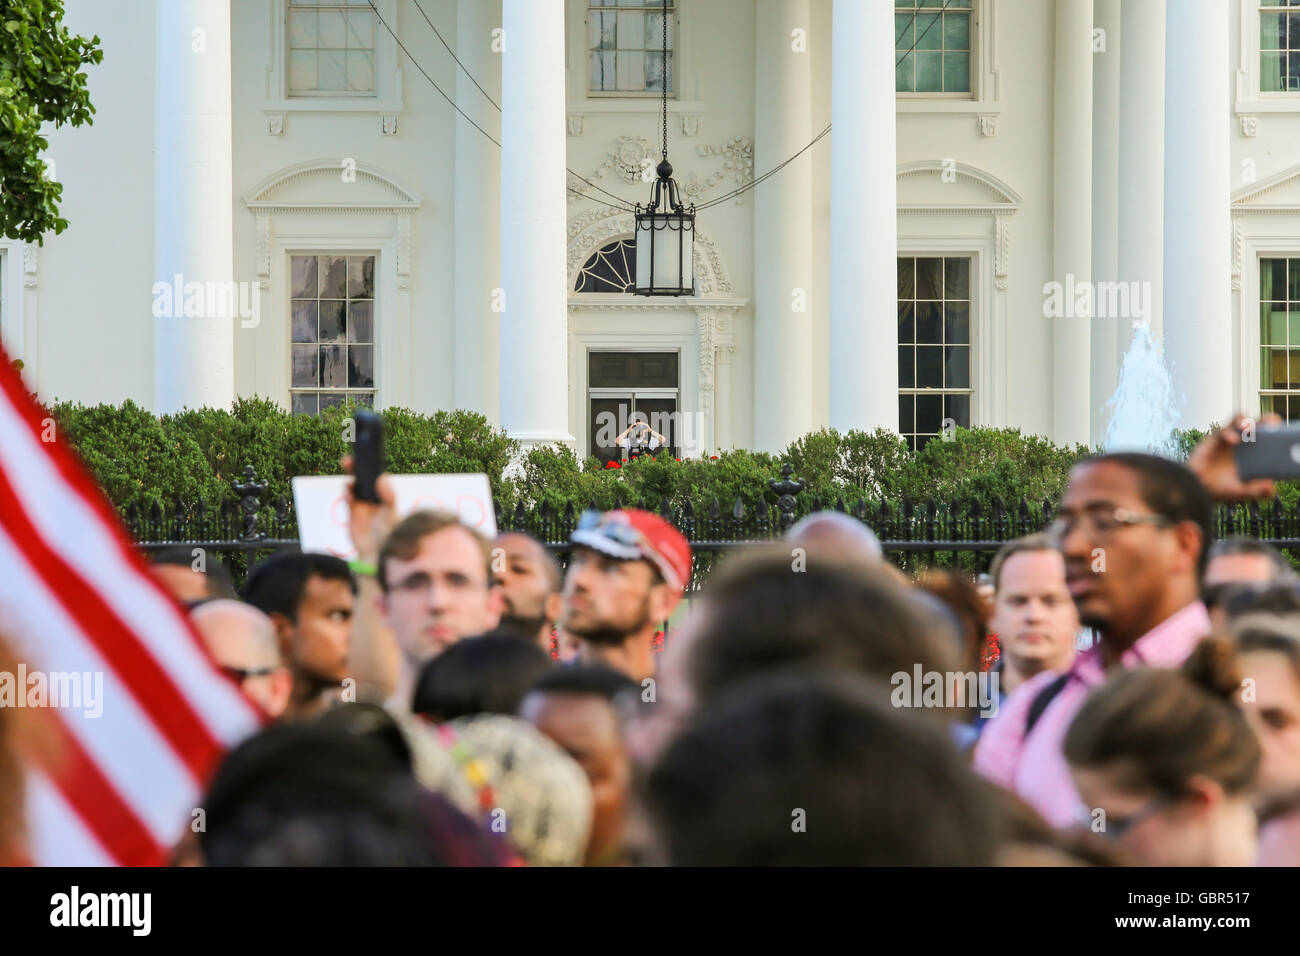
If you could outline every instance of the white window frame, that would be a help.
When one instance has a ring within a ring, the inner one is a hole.
[[[1259,31],[1261,7],[1259,0],[1239,0],[1240,17],[1238,61],[1236,68],[1236,99],[1233,111],[1239,116],[1252,116],[1263,113],[1300,113],[1300,91],[1260,92],[1259,53]],[[1253,130],[1245,135],[1254,135]]]
[[[1000,0],[972,0],[971,12],[971,89],[969,93],[896,93],[896,112],[901,113],[934,113],[998,115],[1001,111],[1000,94],[1000,74],[997,66],[996,21]]]
[[[39,326],[37,322],[37,276],[38,246],[16,239],[0,238],[0,315],[0,339],[11,362],[20,359],[24,362],[23,376],[30,384],[34,379],[39,352],[38,345]]]
[[[264,114],[280,116],[295,113],[326,112],[350,112],[395,115],[402,113],[402,79],[396,41],[377,18],[375,25],[375,93],[351,93],[344,95],[290,95],[288,85],[288,43],[287,30],[288,0],[272,0],[268,5],[270,22],[267,76],[267,97],[263,106]],[[373,0],[382,19],[397,30],[396,0]]]
[[[1259,275],[1262,258],[1300,259],[1300,237],[1289,238],[1269,237],[1249,238],[1243,236],[1241,286],[1238,341],[1240,352],[1239,368],[1241,385],[1238,405],[1258,415],[1261,407],[1260,350],[1262,346],[1259,328],[1260,316]],[[1300,388],[1293,393],[1300,397]]]
[[[656,92],[593,91],[589,90],[589,66],[587,42],[587,0],[566,0],[566,26],[568,30],[566,48],[567,97],[570,112],[585,114],[618,113],[659,113],[663,94]],[[698,0],[673,0],[675,11],[674,15],[675,45],[673,50],[674,88],[668,98],[668,111],[671,115],[686,114],[699,114],[706,111],[706,105],[700,98],[700,76],[695,57],[695,41]]]
[[[584,41],[583,46],[586,68],[583,81],[589,98],[595,99],[608,98],[649,98],[658,103],[662,104],[662,93],[657,91],[590,90],[589,32],[588,19],[591,12],[590,0],[583,0],[584,5],[583,26]],[[674,45],[670,52],[672,59],[672,88],[668,98],[670,102],[680,98],[681,60],[679,50],[682,36],[681,23],[681,8],[684,0],[668,0],[672,5],[672,29]],[[662,7],[607,7],[609,11],[656,13],[662,17]],[[660,43],[654,50],[662,52],[662,35],[660,32]],[[653,52],[646,46],[646,52]]]
[[[343,394],[370,391],[374,408],[380,408],[381,386],[380,382],[382,354],[380,319],[381,314],[380,293],[381,260],[380,253],[375,248],[365,249],[355,249],[346,245],[341,248],[304,249],[286,248],[283,253],[282,266],[284,289],[284,346],[287,365],[285,375],[287,384],[285,388],[286,408],[292,412],[292,399],[295,392],[308,392],[323,395],[335,392]],[[295,388],[292,383],[292,290],[289,286],[292,280],[291,257],[304,255],[357,256],[374,256],[374,294],[372,310],[374,360],[373,365],[374,385],[371,389],[348,387],[332,389],[318,386],[313,386]],[[346,238],[336,237],[335,242],[347,242]],[[277,322],[282,315],[276,312]]]

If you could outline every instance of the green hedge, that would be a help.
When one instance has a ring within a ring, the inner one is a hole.
[[[803,436],[779,454],[734,450],[678,461],[662,455],[606,469],[594,457],[581,462],[565,448],[535,448],[509,474],[507,467],[518,452],[518,444],[477,413],[459,410],[426,415],[403,409],[385,409],[387,462],[394,473],[485,472],[502,506],[595,502],[601,508],[644,501],[656,507],[664,497],[680,502],[688,497],[698,505],[717,497],[725,510],[738,498],[748,507],[776,500],[767,483],[787,462],[805,485],[801,504],[816,496],[826,503],[910,499],[1038,501],[1060,495],[1072,464],[1090,452],[1084,445],[1066,448],[1015,429],[957,429],[949,440],[932,440],[918,453],[909,452],[900,437],[888,431],[838,433],[825,429]],[[291,496],[289,480],[297,474],[340,474],[339,459],[349,450],[345,437],[351,408],[330,408],[318,418],[291,415],[267,399],[244,399],[225,410],[207,408],[158,417],[130,401],[118,406],[59,403],[50,408],[62,435],[79,452],[112,501],[119,507],[202,500],[214,505],[234,496],[231,485],[250,463],[270,489],[264,501]],[[1181,436],[1187,448],[1196,435]]]

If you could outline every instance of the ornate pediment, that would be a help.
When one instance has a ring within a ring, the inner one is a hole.
[[[1023,198],[1004,182],[981,170],[952,160],[929,160],[903,164],[898,167],[896,183],[899,213],[1010,213],[1019,208]]]
[[[1231,208],[1234,213],[1251,212],[1289,212],[1300,211],[1300,165],[1296,165],[1272,176],[1249,184],[1233,193]]]
[[[246,206],[255,211],[303,211],[324,210],[409,211],[421,205],[422,197],[413,190],[400,184],[385,172],[369,164],[348,158],[334,158],[308,161],[280,170],[258,184],[245,198]]]

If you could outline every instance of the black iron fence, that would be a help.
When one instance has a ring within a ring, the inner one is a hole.
[[[760,499],[754,508],[737,499],[728,506],[719,501],[667,500],[636,503],[636,507],[656,511],[680,529],[693,545],[692,587],[700,586],[718,559],[750,543],[778,538],[800,517],[819,510],[836,510],[860,520],[877,534],[889,559],[907,572],[933,567],[958,567],[974,573],[985,571],[1002,543],[1042,529],[1052,520],[1052,501],[922,501],[820,500],[814,496],[798,497],[804,487],[785,465],[781,478],[767,481],[776,504]],[[266,490],[250,466],[232,488],[236,497],[213,507],[201,501],[191,504],[177,500],[166,508],[158,503],[143,511],[131,507],[122,512],[127,528],[143,550],[150,553],[176,547],[198,548],[224,557],[239,581],[250,563],[276,551],[298,549],[297,521],[291,502],[282,497],[274,502],[262,501]],[[1275,498],[1270,502],[1220,507],[1216,517],[1216,537],[1241,535],[1264,540],[1286,551],[1294,562],[1300,555],[1300,501],[1285,505]],[[496,503],[497,529],[526,531],[562,557],[581,513],[592,504],[570,501],[558,509],[546,503],[528,509],[521,503],[505,511]]]

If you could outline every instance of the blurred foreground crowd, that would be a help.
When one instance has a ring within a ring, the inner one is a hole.
[[[688,541],[660,516],[636,510],[586,513],[566,546],[567,568],[541,543],[513,531],[489,540],[448,514],[422,511],[397,520],[386,478],[379,479],[380,503],[352,502],[353,563],[321,554],[281,553],[252,568],[240,596],[216,561],[196,572],[189,549],[155,556],[153,572],[189,613],[217,663],[267,715],[267,726],[225,755],[204,798],[205,826],[174,847],[177,865],[1294,865],[1300,862],[1300,582],[1284,556],[1255,540],[1212,540],[1212,502],[1266,497],[1270,482],[1240,482],[1231,459],[1241,420],[1206,439],[1185,465],[1143,454],[1100,455],[1076,466],[1048,530],[1007,544],[979,582],[959,571],[932,571],[914,580],[892,567],[868,527],[830,511],[803,518],[782,541],[754,545],[720,562],[701,591],[687,593],[693,563]],[[10,716],[0,710],[0,858],[22,859],[23,819]]]

